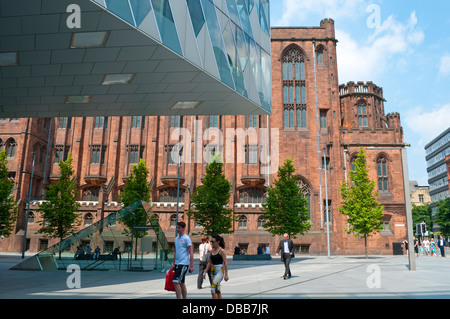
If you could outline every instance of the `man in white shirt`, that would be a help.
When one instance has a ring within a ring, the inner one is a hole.
[[[282,279],[286,279],[291,277],[290,264],[291,258],[295,257],[294,256],[294,251],[295,247],[293,242],[290,238],[289,240],[289,236],[286,232],[284,235],[284,239],[280,241],[279,245],[277,249],[276,254],[278,257],[278,252],[282,250],[282,253],[281,258],[284,263],[285,267],[285,272]]]
[[[186,224],[183,222],[178,222],[177,227],[177,231],[178,235],[175,239],[174,264],[172,268],[175,272],[173,280],[174,285],[176,293],[177,299],[187,299],[187,290],[185,284],[185,275],[188,270],[191,274],[195,268],[193,264],[194,260],[192,243],[190,238],[185,232]]]

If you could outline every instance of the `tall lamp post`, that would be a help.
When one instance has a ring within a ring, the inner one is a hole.
[[[324,147],[323,150],[323,165],[324,169],[325,185],[325,198],[326,196],[325,203],[326,225],[327,233],[327,256],[329,260],[330,258],[330,245],[329,226],[329,222],[330,224],[329,217],[329,207],[328,202],[327,183],[327,172],[326,153],[326,147]]]
[[[22,259],[24,258],[25,254],[26,245],[27,233],[28,221],[30,204],[31,198],[32,186],[34,171],[35,160],[36,154],[37,153],[33,152],[32,168],[32,172],[31,174],[29,190],[28,195],[27,211],[26,215],[24,233],[23,243],[22,250]]]
[[[406,214],[406,221],[408,244],[409,271],[415,271],[416,269],[415,253],[414,248],[413,225],[410,194],[409,193],[409,177],[408,168],[406,147],[411,145],[410,144],[404,143],[401,149],[402,166],[403,174],[404,190]]]
[[[175,239],[177,236],[177,226],[179,218],[179,199],[180,181],[180,175],[181,157],[182,149],[181,147],[178,151],[178,156],[177,179],[177,195],[176,214],[175,235]]]

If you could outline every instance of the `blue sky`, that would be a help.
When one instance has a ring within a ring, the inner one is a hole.
[[[318,26],[323,18],[331,18],[335,21],[339,83],[346,83],[350,81],[372,81],[383,88],[386,113],[399,112],[404,134],[405,142],[411,144],[407,153],[410,180],[417,180],[420,185],[428,185],[424,146],[450,126],[450,1],[444,0],[437,1],[373,0],[271,0],[271,26]]]

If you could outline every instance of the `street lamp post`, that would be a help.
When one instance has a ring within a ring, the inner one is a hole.
[[[411,206],[411,201],[409,191],[409,177],[408,170],[407,157],[406,146],[411,146],[405,142],[401,148],[402,167],[403,173],[404,190],[406,214],[406,221],[408,244],[409,271],[415,271],[416,269],[415,252],[414,247],[413,228],[413,224]]]
[[[325,209],[326,219],[327,239],[327,254],[329,260],[330,258],[330,245],[329,226],[329,209],[328,202],[327,183],[327,172],[326,153],[326,147],[324,147],[323,150],[323,158],[324,174],[325,180],[324,178],[325,184]]]
[[[180,173],[181,159],[181,155],[182,149],[179,149],[178,152],[178,158],[177,177],[177,195],[176,214],[175,235],[175,239],[177,236],[177,226],[179,219],[179,200],[180,182]]]
[[[33,152],[32,168],[32,172],[31,174],[29,190],[28,195],[27,211],[26,215],[23,241],[22,252],[22,259],[24,258],[26,246],[27,231],[28,223],[29,211],[31,198],[32,186],[34,171],[35,160],[36,154],[37,153]]]

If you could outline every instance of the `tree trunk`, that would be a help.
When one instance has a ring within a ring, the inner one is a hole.
[[[364,235],[365,243],[365,254],[367,260],[368,258],[368,254],[367,239],[367,235]]]

